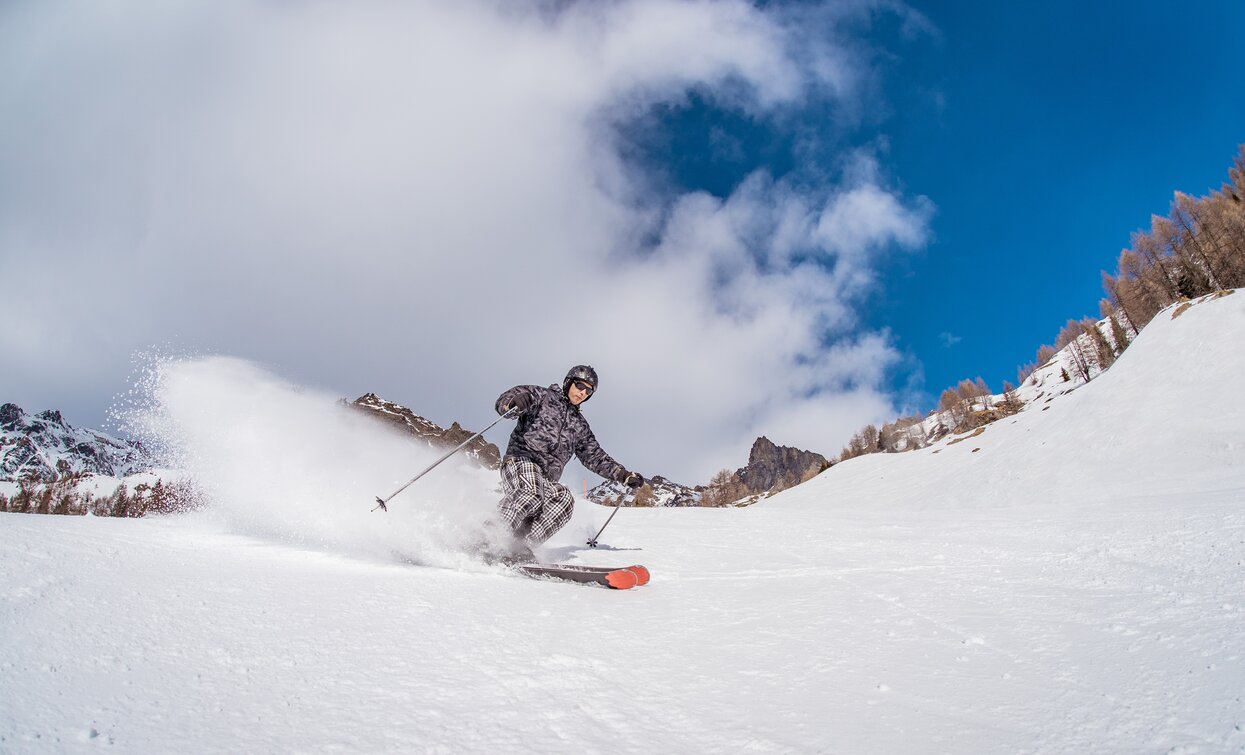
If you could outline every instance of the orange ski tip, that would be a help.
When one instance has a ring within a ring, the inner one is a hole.
[[[651,575],[648,569],[640,564],[627,567],[627,570],[633,572],[636,576],[638,585],[644,585],[648,583]]]
[[[606,582],[610,588],[623,590],[633,588],[638,582],[638,578],[634,573],[626,569],[621,569],[610,572],[605,575]]]

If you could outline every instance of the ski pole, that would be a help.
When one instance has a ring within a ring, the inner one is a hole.
[[[591,547],[595,548],[598,544],[598,539],[610,522],[618,512],[622,505],[622,499],[620,498],[618,503],[609,517],[606,522],[594,537],[587,541],[587,544]]]
[[[384,498],[376,497],[377,505],[372,511],[379,509],[387,512],[387,503],[431,470],[449,458],[504,419],[508,419],[517,407],[510,407],[503,415],[479,432],[472,436],[455,448],[444,455],[388,496]]]
[[[591,547],[595,548],[598,544],[598,540],[603,531],[607,527],[623,504],[624,497],[620,496],[618,502],[610,516],[602,527],[594,537],[587,541],[587,544]],[[632,475],[630,473],[627,478],[628,482],[631,479]],[[624,486],[626,486],[626,482],[624,482]]]

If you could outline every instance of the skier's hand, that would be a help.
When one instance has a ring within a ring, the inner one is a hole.
[[[638,473],[623,470],[618,477],[618,481],[630,488],[634,490],[642,487],[645,483],[644,478]]]
[[[510,401],[508,406],[503,408],[501,413],[504,414],[508,411],[514,411],[514,416],[519,416],[527,412],[531,407],[531,398],[523,394],[518,394]]]

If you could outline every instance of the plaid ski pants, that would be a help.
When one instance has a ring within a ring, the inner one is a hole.
[[[574,502],[573,496],[567,487],[547,479],[537,465],[529,460],[506,456],[500,468],[504,494],[499,506],[500,517],[506,522],[519,538],[524,539],[531,548],[543,543],[570,521]]]

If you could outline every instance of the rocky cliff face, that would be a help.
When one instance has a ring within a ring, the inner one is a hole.
[[[778,446],[763,435],[755,441],[750,452],[748,464],[735,472],[734,478],[748,496],[768,492],[776,492],[792,487],[806,481],[819,474],[830,466],[830,461],[820,454],[792,447]]]
[[[138,442],[119,440],[101,432],[73,427],[65,422],[59,411],[47,410],[31,416],[15,404],[9,403],[0,407],[0,482],[49,482],[74,473],[88,473],[118,478],[152,469],[153,463]]]
[[[449,428],[444,428],[416,414],[408,408],[382,399],[372,393],[368,393],[354,400],[350,405],[376,418],[395,426],[425,442],[432,449],[443,452],[453,449],[476,433],[463,428],[455,421]],[[479,465],[492,469],[499,469],[501,457],[498,447],[480,437],[474,440],[461,453]]]

